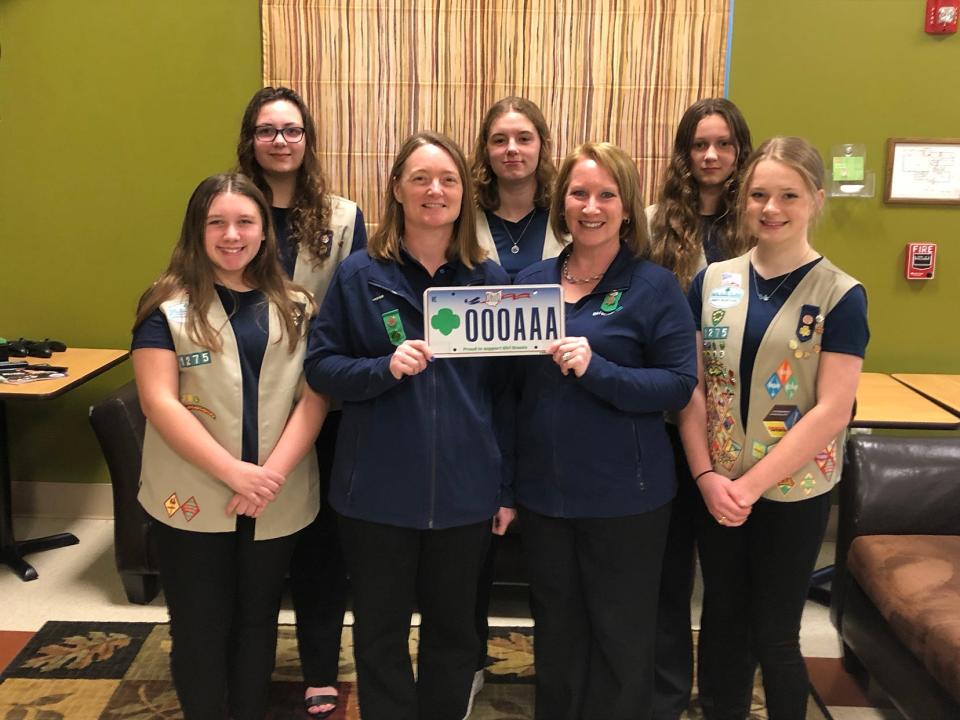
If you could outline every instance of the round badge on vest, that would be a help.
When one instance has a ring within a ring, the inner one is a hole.
[[[744,289],[731,285],[724,285],[711,291],[708,300],[710,306],[717,308],[729,308],[738,305],[742,300],[744,296]]]

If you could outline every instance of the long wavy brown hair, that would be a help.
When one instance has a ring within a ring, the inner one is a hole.
[[[552,159],[552,141],[549,128],[540,108],[530,100],[515,96],[509,96],[498,101],[490,107],[483,119],[477,137],[471,164],[471,172],[474,182],[476,203],[485,210],[496,211],[500,205],[499,191],[496,176],[491,166],[487,145],[493,123],[500,117],[509,112],[518,112],[527,118],[535,127],[540,141],[540,150],[536,172],[537,188],[534,198],[534,206],[542,209],[550,207],[554,181],[557,171]]]
[[[737,150],[736,163],[717,206],[718,218],[715,225],[718,235],[718,246],[724,257],[736,257],[747,250],[737,235],[735,200],[741,172],[752,149],[750,131],[742,114],[732,102],[723,98],[706,98],[695,103],[686,110],[679,123],[670,161],[665,171],[655,214],[651,223],[651,259],[674,273],[683,288],[688,288],[696,272],[702,247],[699,186],[692,172],[690,158],[693,141],[699,122],[707,116],[718,115],[727,123]]]
[[[370,257],[387,261],[402,262],[400,252],[400,242],[404,234],[404,209],[396,198],[394,190],[401,177],[405,163],[414,151],[423,146],[432,145],[439,147],[451,157],[457,168],[463,190],[463,196],[460,213],[454,224],[453,233],[446,255],[448,260],[458,260],[471,269],[486,258],[486,251],[480,247],[476,234],[476,207],[470,202],[472,184],[463,153],[456,143],[444,135],[430,131],[421,131],[407,138],[399,150],[392,167],[384,196],[382,217],[376,231],[369,241],[367,250]]]
[[[314,308],[308,292],[288,279],[279,264],[276,240],[266,199],[250,179],[239,173],[213,175],[200,183],[189,200],[178,243],[175,247],[168,267],[159,278],[140,298],[133,330],[137,328],[164,302],[184,293],[188,300],[186,326],[188,335],[194,342],[217,353],[222,347],[219,330],[211,326],[208,319],[209,306],[216,300],[214,267],[206,252],[204,241],[206,222],[210,206],[217,196],[228,193],[242,195],[252,200],[258,208],[265,237],[257,254],[243,270],[243,280],[249,286],[261,290],[269,301],[279,308],[283,332],[288,339],[288,349],[292,353],[305,329],[303,300]]]
[[[267,86],[258,91],[249,102],[244,112],[237,149],[237,170],[251,178],[268,200],[272,203],[272,191],[256,158],[254,151],[256,120],[262,107],[270,102],[288,101],[297,107],[303,119],[305,150],[302,163],[298,171],[295,191],[290,211],[290,240],[298,250],[306,250],[316,266],[322,265],[329,255],[329,245],[323,243],[324,234],[330,230],[331,206],[326,179],[321,169],[317,153],[317,136],[315,124],[308,108],[298,93],[287,87],[273,87]]]

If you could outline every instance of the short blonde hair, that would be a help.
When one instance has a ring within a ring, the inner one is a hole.
[[[640,190],[640,178],[636,165],[630,156],[614,144],[608,142],[588,143],[576,147],[563,161],[557,176],[555,190],[551,205],[550,222],[554,233],[558,238],[568,236],[570,231],[564,216],[565,198],[569,187],[572,170],[576,163],[584,159],[591,159],[612,175],[618,187],[626,217],[619,230],[620,238],[636,258],[646,256],[649,251],[650,243]]]

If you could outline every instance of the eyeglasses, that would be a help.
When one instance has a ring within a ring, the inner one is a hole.
[[[292,126],[278,128],[268,125],[261,125],[254,128],[254,138],[259,142],[274,142],[278,135],[282,135],[285,141],[291,143],[298,143],[303,139],[305,131],[304,127]]]

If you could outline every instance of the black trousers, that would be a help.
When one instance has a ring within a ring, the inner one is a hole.
[[[748,715],[756,662],[760,663],[770,720],[804,720],[810,683],[799,645],[800,624],[810,579],[827,525],[830,505],[829,493],[798,502],[757,501],[746,523],[738,528],[722,527],[703,510],[699,549],[704,581],[704,603],[701,624],[698,681],[705,694],[704,713],[709,720],[743,719]]]
[[[704,502],[692,478],[677,428],[673,423],[667,423],[666,427],[673,451],[678,487],[672,508],[662,567],[656,633],[655,684],[652,716],[654,720],[678,720],[689,705],[693,679],[693,645],[691,627],[691,599],[694,587],[696,531],[698,520],[698,506]]]
[[[327,498],[333,456],[340,419],[340,412],[329,413],[316,443],[321,491],[321,509],[315,521],[300,533],[290,566],[291,594],[295,613],[298,645],[305,685],[313,687],[336,686],[342,630],[349,584],[338,531],[336,514],[329,505]]]
[[[297,535],[270,540],[253,541],[255,520],[240,516],[236,532],[206,533],[179,530],[160,523],[156,524],[160,576],[170,614],[170,630],[172,639],[171,672],[185,720],[263,720],[267,710],[271,674],[274,668],[277,634],[277,621],[283,582]]]
[[[364,720],[461,720],[465,713],[475,667],[478,641],[473,622],[478,576],[490,539],[490,521],[442,530],[416,530],[339,516],[340,528],[353,593],[354,645],[360,707]],[[414,680],[408,643],[411,614],[416,607],[421,615],[417,676]]]
[[[661,562],[670,513],[669,504],[651,512],[627,517],[574,519],[551,518],[520,507],[523,545],[530,579],[535,630],[536,720],[639,720],[650,717],[653,693],[654,641]]]

